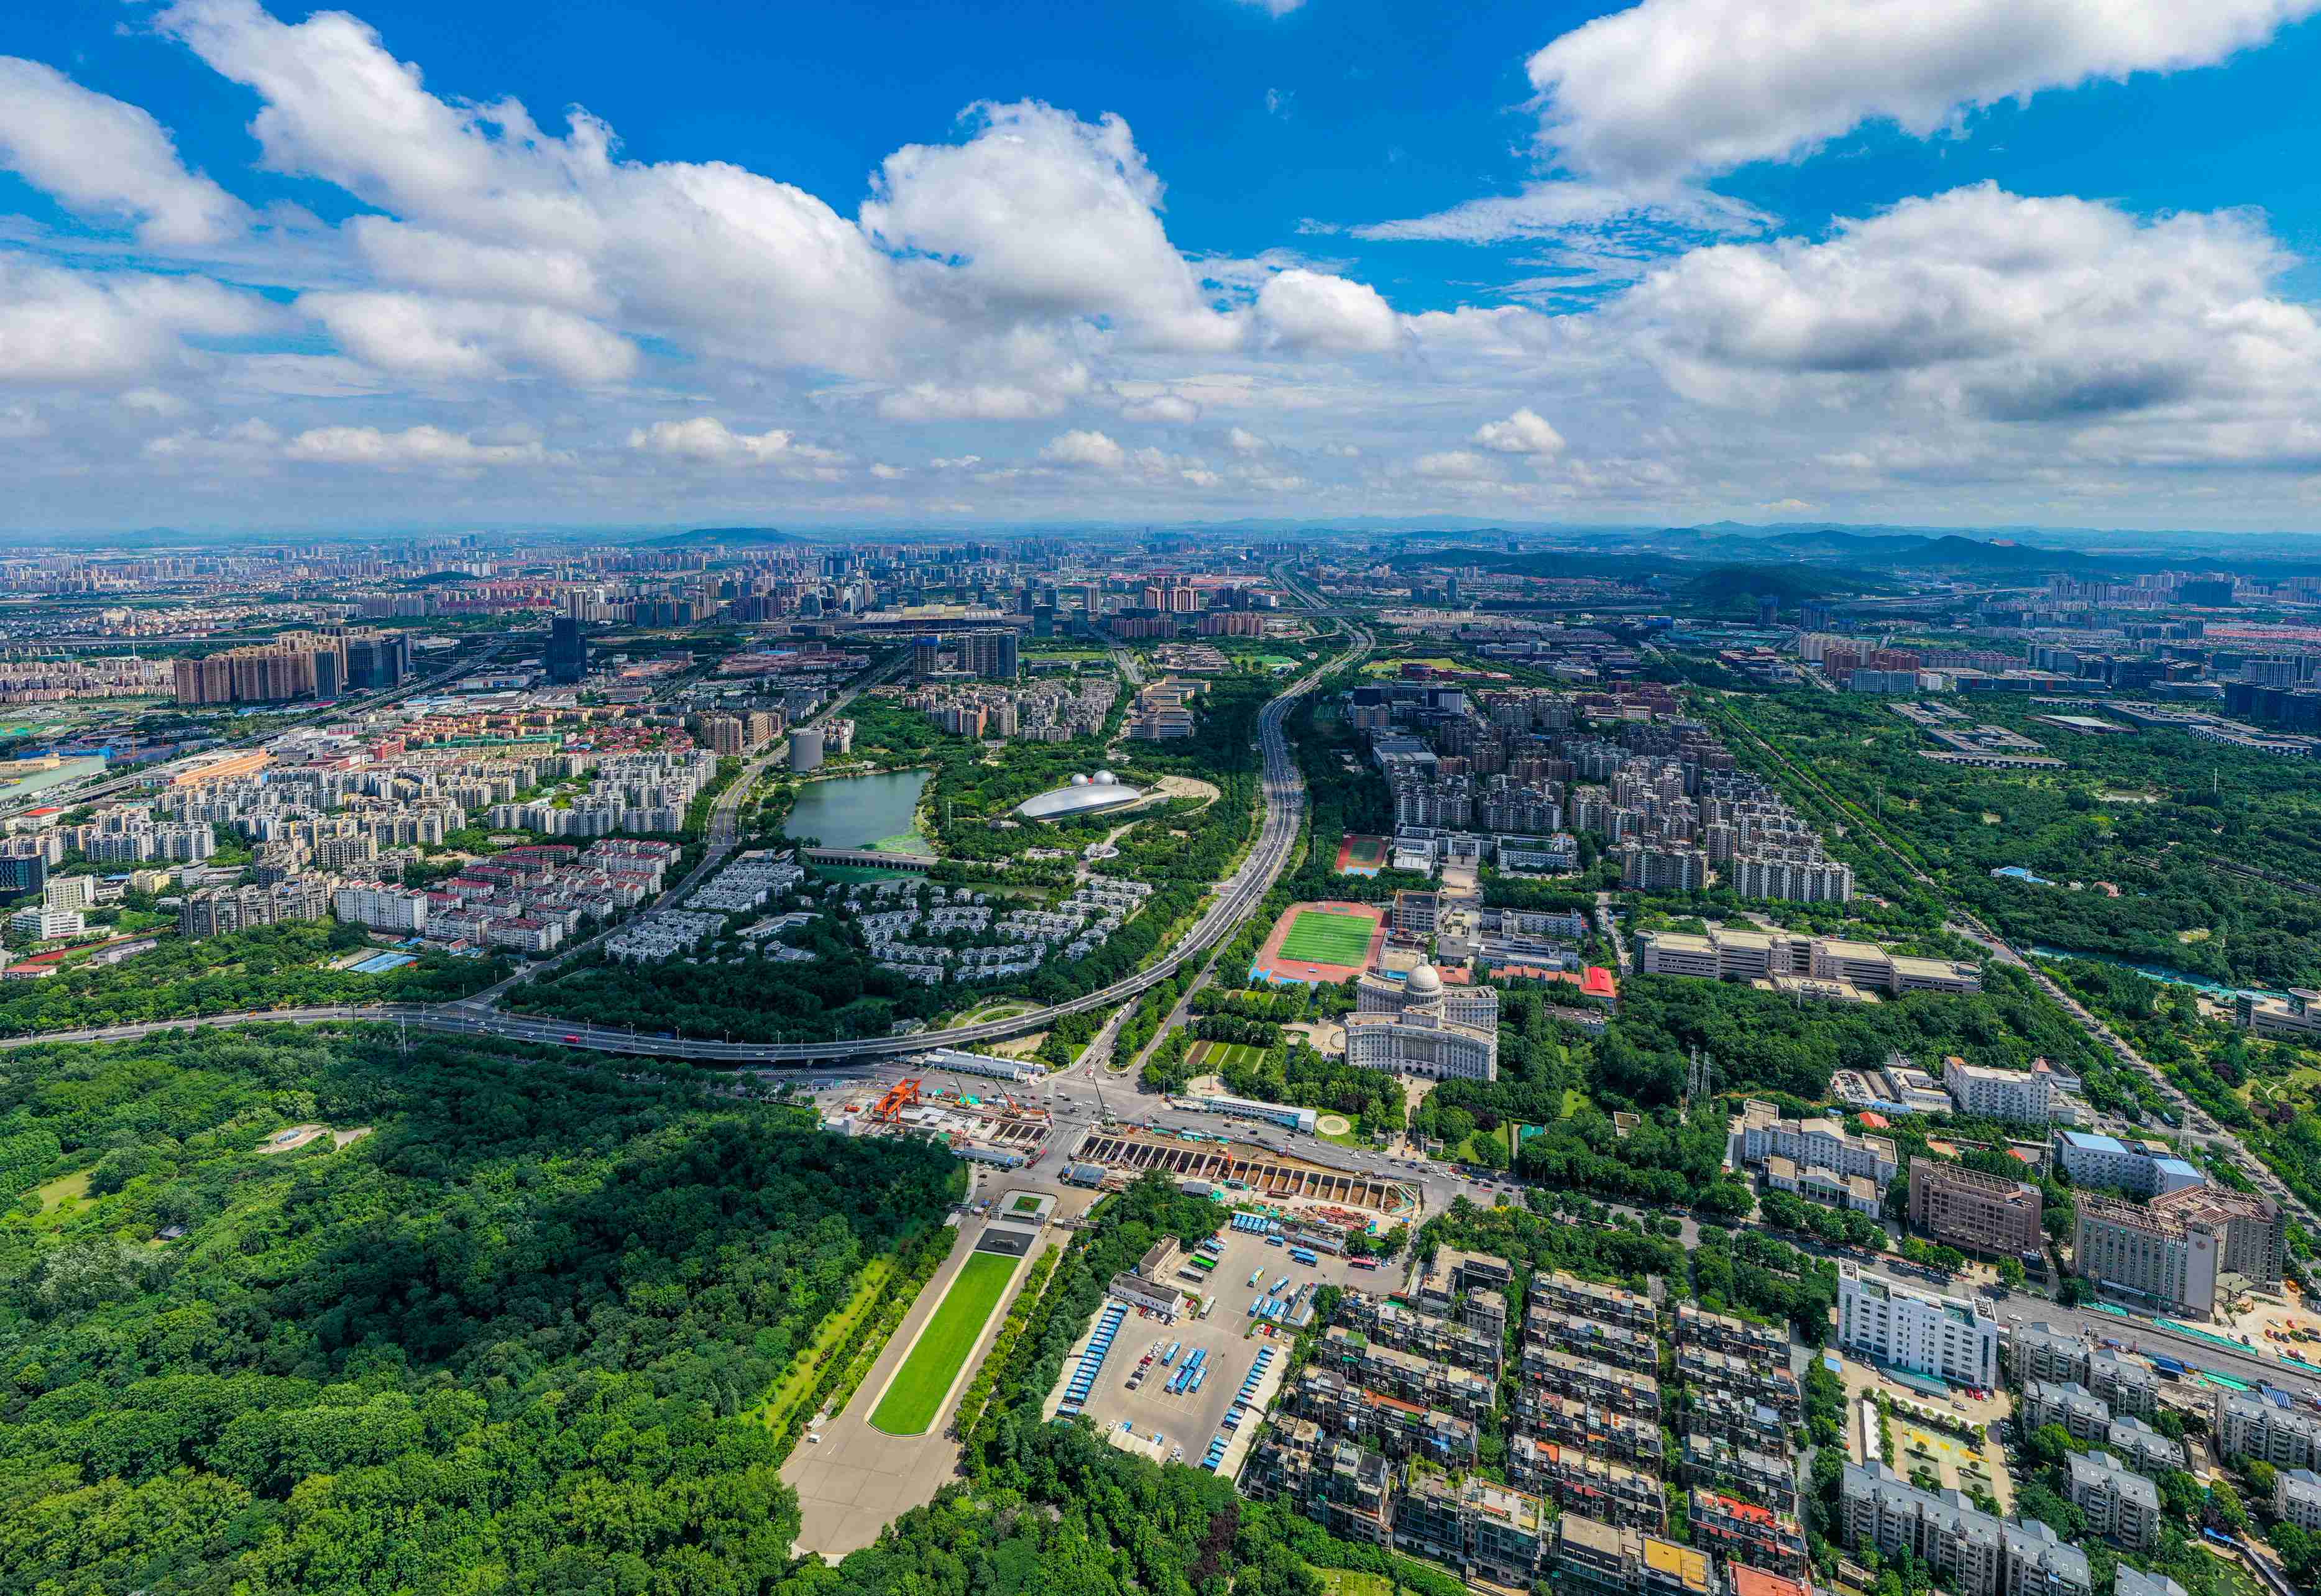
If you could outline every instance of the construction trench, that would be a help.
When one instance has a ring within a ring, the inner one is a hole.
[[[1205,1181],[1271,1199],[1333,1202],[1396,1217],[1407,1216],[1416,1209],[1418,1194],[1412,1184],[1335,1170],[1300,1160],[1251,1152],[1232,1144],[1196,1144],[1168,1138],[1130,1133],[1091,1131],[1071,1158],[1135,1174],[1156,1169],[1186,1180]]]

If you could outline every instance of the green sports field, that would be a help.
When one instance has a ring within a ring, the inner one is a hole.
[[[1203,1042],[1197,1045],[1201,1050],[1188,1059],[1188,1063],[1204,1071],[1219,1073],[1227,1068],[1254,1068],[1263,1063],[1264,1050],[1252,1045]]]
[[[1000,1300],[1019,1260],[1002,1254],[971,1252],[869,1420],[873,1428],[897,1437],[924,1434],[933,1426],[943,1400]]]
[[[1315,910],[1299,911],[1280,948],[1281,958],[1359,967],[1364,963],[1377,921],[1362,916]]]

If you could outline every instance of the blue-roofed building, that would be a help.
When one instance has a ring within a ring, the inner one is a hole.
[[[2207,1177],[2198,1168],[2171,1153],[2162,1142],[2127,1142],[2110,1136],[2075,1130],[2058,1130],[2052,1140],[2056,1159],[2078,1186],[2118,1187],[2136,1195],[2149,1198],[2207,1184]]]

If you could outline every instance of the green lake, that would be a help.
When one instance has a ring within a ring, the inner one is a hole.
[[[932,855],[934,850],[915,830],[915,809],[932,773],[919,770],[839,777],[806,784],[783,829],[793,839],[817,838],[821,846],[843,848],[874,848],[888,851]]]

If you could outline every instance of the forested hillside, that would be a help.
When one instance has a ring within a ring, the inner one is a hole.
[[[796,1516],[770,1435],[749,1411],[869,1258],[941,1215],[956,1179],[949,1156],[911,1144],[825,1137],[790,1110],[718,1103],[696,1084],[573,1067],[565,1055],[432,1041],[398,1052],[390,1032],[174,1036],[116,1047],[41,1047],[0,1055],[0,1175],[13,1202],[0,1240],[0,1590],[28,1593],[393,1591],[760,1592],[786,1576]],[[268,1153],[270,1138],[299,1123],[369,1134]]]

